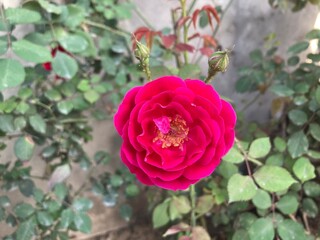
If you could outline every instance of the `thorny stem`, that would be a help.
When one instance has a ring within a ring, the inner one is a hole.
[[[248,173],[249,176],[252,177],[252,173],[248,159],[248,155],[246,151],[244,149],[242,145],[238,139],[236,137],[235,140],[236,144],[241,152],[244,156],[244,158],[246,165]]]
[[[184,19],[187,15],[186,2],[186,0],[180,0],[180,2],[182,10],[182,16]],[[184,34],[183,35],[183,40],[186,45],[188,41],[188,26],[185,24],[184,23],[183,30]],[[188,55],[187,51],[184,51],[184,54],[185,64],[188,64]]]
[[[195,227],[196,225],[196,220],[195,209],[196,197],[195,184],[192,184],[190,187],[190,192],[191,208],[191,227]]]

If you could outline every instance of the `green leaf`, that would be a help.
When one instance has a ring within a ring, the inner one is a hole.
[[[74,107],[72,102],[69,100],[64,100],[66,101],[62,101],[57,104],[58,111],[63,114],[66,115],[70,113],[73,109],[73,107]]]
[[[272,219],[270,218],[260,218],[253,223],[249,229],[249,235],[251,240],[273,240],[275,235],[274,227],[273,226]]]
[[[289,58],[287,62],[289,66],[294,66],[298,64],[300,60],[298,56],[293,56]]]
[[[276,203],[276,207],[284,214],[291,214],[297,211],[299,204],[298,200],[297,199],[294,195],[285,195]]]
[[[275,192],[287,190],[292,184],[296,182],[292,177],[289,172],[285,169],[277,166],[262,166],[258,171],[254,173],[254,178],[259,186],[264,189],[271,192]]]
[[[284,85],[272,85],[270,88],[270,90],[276,94],[281,97],[292,96],[294,93],[294,91],[290,88]]]
[[[99,98],[100,96],[97,92],[93,90],[90,90],[84,93],[84,97],[88,102],[92,104],[92,103],[96,102]]]
[[[270,152],[271,146],[270,140],[269,137],[267,137],[263,138],[255,139],[251,144],[249,150],[249,155],[254,158],[260,158],[264,157]]]
[[[57,53],[52,62],[52,67],[54,72],[59,76],[63,78],[69,79],[73,78],[76,74],[78,70],[78,65],[75,59],[70,56],[67,54],[60,51],[57,51]]]
[[[297,54],[305,50],[309,47],[309,42],[305,41],[301,42],[300,42],[293,45],[288,48],[288,52],[292,54]]]
[[[119,187],[124,183],[123,178],[119,175],[112,175],[110,179],[110,182],[113,187]]]
[[[28,217],[33,214],[35,210],[32,205],[31,205],[27,203],[21,203],[17,205],[16,205],[14,209],[14,211],[17,217],[24,219]]]
[[[79,84],[77,85],[77,89],[83,92],[85,92],[89,90],[90,90],[91,86],[90,85],[89,80],[83,79],[85,80],[81,80]]]
[[[317,204],[313,199],[309,198],[305,198],[304,200],[303,198],[302,206],[302,210],[306,213],[308,217],[315,218],[316,218],[319,212],[319,210]]]
[[[91,232],[92,224],[91,220],[87,214],[82,212],[78,212],[80,213],[76,213],[74,217],[73,222],[77,230],[84,233],[89,233]]]
[[[86,211],[90,210],[93,206],[93,205],[92,201],[86,198],[78,198],[73,201],[72,206],[75,211]]]
[[[278,228],[278,233],[282,240],[291,240],[306,239],[306,237],[303,226],[297,222],[287,219],[279,223]]]
[[[31,159],[32,158],[35,146],[35,144],[31,137],[27,136],[23,137],[19,137],[16,141],[14,147],[14,152],[17,158],[21,160],[22,161],[26,161]]]
[[[177,197],[173,197],[172,202],[172,203],[180,214],[185,214],[189,213],[191,209],[191,205],[189,199],[185,196],[179,196]]]
[[[10,206],[10,199],[6,196],[0,196],[0,206],[3,208]]]
[[[14,126],[16,130],[21,131],[27,124],[27,123],[24,117],[21,116],[14,119]]]
[[[195,212],[196,212],[200,215],[207,213],[209,211],[210,211],[214,204],[214,200],[212,195],[203,195],[198,198],[196,203]]]
[[[60,14],[62,11],[61,7],[49,2],[50,1],[42,0],[38,0],[38,2],[45,11],[49,13]]]
[[[298,126],[302,126],[304,124],[308,121],[308,118],[306,113],[300,110],[294,109],[295,110],[291,110],[288,115],[290,120],[296,125]]]
[[[15,131],[15,128],[13,124],[13,116],[11,115],[0,115],[0,130],[6,133],[10,133]]]
[[[84,51],[88,47],[88,43],[86,39],[81,36],[77,35],[68,35],[60,39],[59,40],[59,41],[63,48],[68,51],[74,53],[78,53]]]
[[[223,158],[223,160],[228,162],[233,163],[235,164],[240,163],[244,161],[244,157],[234,146]]]
[[[36,213],[37,217],[37,221],[38,221],[40,225],[45,226],[47,227],[52,225],[53,223],[53,219],[49,213],[44,211],[40,211]]]
[[[67,229],[74,220],[75,216],[73,211],[70,209],[64,209],[61,214],[60,222],[59,227],[62,229]]]
[[[128,184],[130,185],[126,186],[125,191],[126,196],[129,197],[134,197],[138,195],[140,191],[137,185],[135,184]]]
[[[29,197],[33,194],[33,191],[35,186],[33,182],[29,179],[25,179],[20,181],[19,182],[18,186],[20,191],[24,196]]]
[[[81,23],[85,18],[85,13],[86,15],[84,8],[75,4],[68,4],[67,7],[68,12],[68,16],[64,23],[67,27],[74,28],[80,25]]]
[[[286,141],[279,137],[276,137],[274,140],[274,145],[279,152],[284,152],[286,150],[287,146],[287,145]]]
[[[127,204],[123,204],[122,206],[121,204],[119,211],[120,209],[120,215],[123,219],[127,221],[127,222],[130,221],[130,220],[132,216],[133,210],[131,206]]]
[[[16,60],[12,59],[1,59],[0,62],[0,73],[1,71],[0,80],[0,91],[1,91],[8,88],[13,87],[20,85],[24,81],[25,77],[25,70],[21,63]]]
[[[61,95],[58,91],[54,89],[51,89],[47,91],[43,94],[50,100],[53,101],[57,101],[61,100]]]
[[[12,43],[12,49],[14,53],[22,59],[31,62],[35,63],[39,63],[50,62],[52,59],[51,53],[49,49],[45,47],[38,45],[23,39],[22,39]]]
[[[314,29],[312,30],[306,34],[306,38],[310,40],[315,39],[320,39],[320,29]]]
[[[311,162],[310,161],[310,160],[304,157],[302,157],[298,159],[293,166],[293,172],[302,183],[307,181],[316,177],[315,172],[315,168]]]
[[[198,64],[187,64],[183,66],[182,67],[180,70],[178,75],[183,79],[198,79],[200,74],[201,74],[201,70]]]
[[[35,200],[37,203],[41,203],[42,202],[44,198],[44,194],[42,190],[38,188],[34,187],[33,190],[33,196]]]
[[[16,232],[16,240],[21,240],[32,239],[32,238],[35,234],[35,232],[36,222],[34,217],[32,217],[18,225],[18,228]]]
[[[320,141],[320,126],[317,124],[313,123],[309,125],[310,129],[310,132],[313,138],[317,140],[319,143]]]
[[[258,208],[261,209],[269,209],[267,208],[271,207],[272,203],[270,195],[266,191],[259,189],[258,189],[255,196],[254,196],[252,200],[254,205]]]
[[[320,185],[318,183],[310,181],[311,182],[306,182],[303,186],[304,191],[307,196],[314,197],[319,197],[320,195]]]
[[[291,135],[288,141],[288,150],[293,159],[294,158],[300,157],[300,156],[308,151],[309,144],[308,140],[303,131],[299,131]]]
[[[7,8],[5,11],[5,15],[10,24],[22,24],[35,23],[40,21],[41,19],[41,15],[37,12],[35,11],[22,8]]]
[[[246,230],[242,229],[239,229],[235,231],[232,237],[232,240],[240,240],[249,239],[249,234]]]
[[[238,172],[238,167],[233,164],[229,162],[222,161],[222,162],[217,169],[219,174],[225,178],[225,179],[229,179],[231,177],[236,173]]]
[[[21,114],[25,114],[30,108],[29,104],[28,104],[25,102],[21,102],[17,105],[16,110],[17,112]]]
[[[43,119],[41,115],[37,114],[35,115],[33,115],[29,117],[29,122],[32,127],[35,131],[39,133],[44,134],[46,133],[46,123],[44,119]]]
[[[57,183],[59,184],[56,184],[54,188],[54,192],[57,197],[60,200],[62,200],[67,196],[68,192],[68,188],[64,185],[66,184],[61,183]]]
[[[158,228],[163,226],[167,224],[168,223],[170,219],[169,220],[168,210],[169,204],[167,201],[156,206],[154,210],[153,211],[152,218],[153,226],[154,228]]]
[[[253,179],[249,176],[243,176],[239,174],[235,174],[229,179],[227,189],[228,189],[229,199],[229,204],[230,202],[241,201],[246,201],[251,199],[256,195],[257,189],[256,185],[254,184]]]

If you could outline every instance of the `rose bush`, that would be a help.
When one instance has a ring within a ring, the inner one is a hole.
[[[148,185],[153,185],[172,190],[184,190],[201,179],[210,175],[219,164],[222,158],[233,145],[235,133],[234,129],[236,121],[236,116],[231,104],[221,99],[213,87],[199,80],[185,80],[172,76],[166,76],[147,83],[143,86],[132,88],[125,96],[114,118],[115,127],[123,139],[121,150],[121,156],[122,160],[141,182]]]

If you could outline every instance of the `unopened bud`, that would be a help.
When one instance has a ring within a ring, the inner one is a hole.
[[[218,51],[214,53],[213,53],[209,59],[208,62],[209,66],[209,70],[215,72],[225,72],[229,64],[229,60],[228,51]]]
[[[148,47],[136,40],[136,48],[134,52],[136,58],[139,60],[140,64],[139,66],[142,68],[143,72],[145,72],[149,81],[151,80],[151,74],[149,65],[149,61],[150,51]]]
[[[150,52],[149,48],[143,44],[138,41],[136,41],[136,48],[134,52],[135,53],[135,57],[141,62],[145,62],[144,61],[149,58]]]
[[[224,72],[226,71],[229,64],[229,57],[228,55],[230,51],[228,50],[224,50],[226,51],[218,51],[212,54],[210,58],[208,60],[209,69],[208,70],[208,76],[206,80],[206,82],[208,82],[219,72]]]

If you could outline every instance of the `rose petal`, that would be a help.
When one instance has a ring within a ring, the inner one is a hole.
[[[167,91],[173,90],[180,87],[186,87],[185,83],[181,78],[173,76],[165,76],[152,81],[145,84],[143,88],[139,92],[136,97],[135,99],[135,103],[137,104],[144,101],[148,100],[162,92]]]
[[[122,102],[119,106],[118,110],[114,117],[114,123],[115,127],[121,137],[123,133],[123,128],[125,124],[128,120],[131,112],[135,105],[134,100],[141,87],[136,87],[128,91],[124,98]]]

